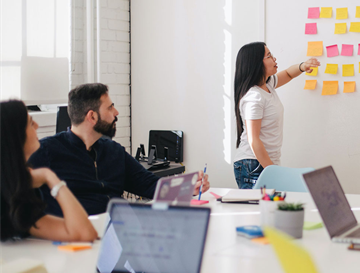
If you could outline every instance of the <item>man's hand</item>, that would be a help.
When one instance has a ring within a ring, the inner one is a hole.
[[[197,181],[195,187],[193,194],[194,195],[199,195],[199,191],[202,181],[203,175],[204,177],[204,178],[202,189],[202,193],[206,192],[210,187],[210,184],[208,180],[208,175],[206,174],[204,175],[203,170],[199,171],[199,176]]]

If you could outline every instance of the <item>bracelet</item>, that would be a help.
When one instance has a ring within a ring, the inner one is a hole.
[[[54,186],[51,190],[51,192],[50,192],[54,199],[55,198],[56,198],[60,189],[62,186],[66,186],[66,182],[64,181],[60,181],[59,183]]]
[[[299,70],[302,72],[306,72],[301,69],[301,65],[305,62],[301,62],[299,66]]]

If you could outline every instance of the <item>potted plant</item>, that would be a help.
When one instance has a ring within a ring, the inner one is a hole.
[[[278,205],[278,209],[275,211],[274,220],[274,227],[282,231],[295,238],[302,238],[304,221],[304,208],[302,203],[288,203],[284,202],[284,203]]]

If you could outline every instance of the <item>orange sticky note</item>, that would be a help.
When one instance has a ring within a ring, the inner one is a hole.
[[[337,94],[338,88],[338,81],[323,81],[322,95],[333,95]]]
[[[350,26],[349,32],[360,32],[360,22],[352,22],[351,21]]]
[[[305,81],[305,85],[304,89],[309,90],[314,90],[316,88],[317,80],[307,80]]]
[[[347,19],[348,17],[348,8],[336,8],[336,19],[338,20],[343,19]]]
[[[323,41],[316,41],[314,42],[308,42],[307,55],[308,56],[322,56],[323,52]]]
[[[260,238],[255,238],[251,239],[252,242],[260,244],[265,245],[270,243],[268,238],[266,237],[258,237]]]
[[[356,12],[355,16],[356,18],[360,18],[360,6],[357,6],[356,8]]]
[[[93,247],[89,245],[61,245],[57,247],[59,248],[57,249],[64,251],[71,251],[71,252],[83,250],[87,249],[91,249]]]
[[[332,16],[332,7],[321,7],[320,18],[331,18]]]
[[[344,88],[343,93],[350,93],[355,92],[355,86],[356,82],[355,81],[351,81],[349,82],[344,82]]]
[[[313,71],[310,73],[306,72],[305,74],[311,76],[317,76],[318,71],[318,67],[312,67]]]
[[[344,34],[346,33],[347,25],[346,23],[335,23],[335,29],[334,34]]]
[[[335,74],[333,75],[337,74],[338,66],[338,64],[327,64],[326,66],[325,73],[328,74]]]
[[[342,76],[354,76],[354,64],[347,64],[342,66],[343,70],[342,72]]]

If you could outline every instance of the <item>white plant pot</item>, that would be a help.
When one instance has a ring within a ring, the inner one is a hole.
[[[275,213],[274,226],[281,231],[282,231],[295,238],[302,238],[303,233],[304,217],[304,210],[298,211],[288,211],[276,210]]]

